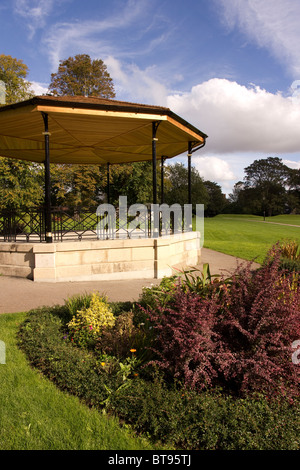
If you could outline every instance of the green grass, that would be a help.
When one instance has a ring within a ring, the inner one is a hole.
[[[98,411],[87,407],[76,398],[60,391],[47,379],[38,372],[29,366],[23,353],[18,349],[16,337],[19,324],[24,320],[26,314],[0,314],[0,340],[5,342],[6,350],[6,364],[0,364],[0,401],[1,405],[0,424],[0,450],[141,450],[152,449],[147,441],[134,436],[128,428],[121,428],[117,420],[113,418],[109,418]]]
[[[266,221],[269,222],[283,223],[286,224],[299,225],[300,228],[300,215],[277,215],[279,216],[270,217],[266,217]]]
[[[248,260],[254,260],[260,263],[263,261],[269,249],[278,241],[291,240],[297,240],[300,244],[300,216],[286,215],[266,218],[265,223],[262,217],[247,215],[224,214],[211,218],[205,218],[204,223],[204,247],[210,249],[242,258]],[[282,225],[267,222],[276,222],[282,224],[288,224],[299,225],[299,227],[294,227]]]

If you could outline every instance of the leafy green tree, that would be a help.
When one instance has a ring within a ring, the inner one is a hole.
[[[102,60],[98,59],[92,60],[88,54],[79,54],[64,60],[60,61],[57,73],[51,73],[51,82],[49,86],[49,91],[56,96],[61,95],[84,96],[93,96],[105,98],[114,98],[115,96],[113,81],[108,72],[106,66]]]
[[[245,168],[245,189],[254,189],[251,200],[252,204],[256,209],[251,212],[258,213],[263,213],[268,216],[276,215],[285,211],[287,201],[285,185],[286,186],[289,170],[287,166],[283,164],[281,159],[277,157],[269,157],[266,159],[255,160],[252,164]]]
[[[15,210],[22,208],[29,208],[40,204],[43,198],[41,174],[41,168],[39,165],[20,160],[0,157],[0,209]],[[20,60],[7,55],[0,54],[0,79],[4,84],[5,96],[5,100],[1,101],[0,106],[12,104],[24,100],[28,99],[34,96],[30,83],[27,79],[28,67]]]
[[[300,169],[289,169],[287,182],[288,186],[288,191],[289,205],[291,209],[291,212],[296,213],[300,213]]]
[[[98,203],[102,202],[106,188],[105,187],[106,181],[103,167],[99,167],[95,165],[79,165],[57,164],[51,164],[51,181],[52,185],[51,196],[51,202],[53,206],[64,206],[80,208],[87,210],[95,207]]]
[[[151,204],[152,200],[152,162],[135,162],[131,163],[111,166],[110,192],[111,198],[111,203],[118,204],[119,196],[127,196],[127,202],[129,206],[136,203],[145,204]]]
[[[31,83],[27,80],[28,70],[27,65],[23,63],[23,61],[12,57],[9,55],[0,54],[0,80],[4,83],[5,89],[5,103],[1,103],[0,105],[11,104],[28,99],[34,96],[34,93],[31,89]]]
[[[0,157],[0,210],[11,210],[28,209],[42,204],[44,196],[43,193],[43,173],[40,165],[35,164],[19,160]]]
[[[188,169],[181,163],[177,163],[173,165],[168,165],[168,177],[167,175],[168,183],[165,189],[165,202],[171,206],[174,202],[183,206],[183,205],[188,203]],[[192,166],[191,177],[192,205],[201,204],[207,205],[209,199],[206,187],[198,171]]]
[[[233,193],[230,196],[231,205],[230,209],[232,212],[249,213],[270,216],[286,212],[290,209],[289,204],[288,181],[290,170],[287,166],[283,164],[281,159],[277,157],[269,157],[265,159],[255,160],[252,164],[245,168],[245,174],[244,181],[236,183]]]
[[[255,160],[252,164],[245,168],[245,187],[260,187],[275,184],[285,184],[289,173],[288,167],[282,163],[282,159],[275,157],[270,157],[263,159]]]
[[[208,201],[205,208],[205,216],[212,217],[222,212],[225,207],[227,203],[226,198],[222,191],[221,186],[214,182],[208,181],[204,181],[204,185],[206,189],[208,196]]]
[[[245,214],[250,213],[255,213],[261,209],[261,201],[259,201],[259,207],[257,207],[256,202],[255,189],[251,188],[245,188],[245,182],[239,181],[234,185],[233,192],[229,196],[229,203],[226,209],[229,213]]]

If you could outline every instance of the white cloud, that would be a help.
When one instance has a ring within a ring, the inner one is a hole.
[[[51,27],[44,38],[43,42],[47,49],[52,68],[52,71],[56,71],[60,60],[66,59],[65,54],[69,56],[75,53],[86,53],[88,50],[90,56],[96,56],[100,54],[102,58],[110,55],[114,55],[118,52],[122,56],[122,41],[118,43],[118,50],[113,41],[108,38],[108,34],[113,32],[117,34],[119,40],[123,29],[130,27],[136,28],[136,24],[143,15],[145,11],[147,4],[144,0],[128,0],[124,5],[123,9],[113,16],[104,18],[91,20],[57,23]]]
[[[34,82],[30,82],[31,84],[31,88],[35,94],[36,96],[45,95],[48,91],[49,84],[43,83],[41,83],[33,81]]]
[[[117,95],[122,95],[122,99],[125,100],[137,102],[141,102],[146,104],[165,105],[167,101],[167,89],[157,78],[157,71],[155,67],[149,67],[144,70],[140,69],[137,65],[131,64],[124,65],[120,61],[110,55],[105,60],[109,73],[114,79]]]
[[[46,19],[52,11],[55,5],[61,3],[63,0],[14,0],[14,13],[20,16],[26,20],[26,24],[29,30],[31,39],[34,35],[36,30],[44,27],[46,23]]]
[[[193,165],[198,171],[200,175],[206,180],[218,182],[223,182],[235,180],[236,178],[230,167],[228,162],[218,157],[212,156],[207,156],[203,157],[197,156],[193,158]]]
[[[219,8],[220,13],[223,20],[230,30],[237,26],[250,40],[255,41],[258,46],[267,48],[282,64],[288,67],[289,71],[294,78],[300,78],[300,51],[299,47],[300,33],[299,29],[300,15],[300,5],[299,0],[215,0]]]
[[[168,96],[168,106],[176,113],[180,115],[204,132],[209,136],[206,147],[210,153],[224,154],[238,152],[287,153],[300,151],[300,134],[299,130],[300,116],[300,108],[297,100],[277,94],[272,94],[261,88],[252,86],[246,87],[228,80],[215,78],[193,87],[189,93]]]
[[[284,159],[282,160],[283,164],[284,164],[290,168],[295,169],[300,169],[300,161],[296,162],[298,161],[287,160],[289,159]]]

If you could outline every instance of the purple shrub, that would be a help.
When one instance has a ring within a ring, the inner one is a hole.
[[[300,367],[292,363],[292,342],[300,338],[300,287],[294,281],[291,274],[279,271],[280,256],[275,247],[260,270],[252,272],[250,264],[246,267],[238,267],[229,286],[221,282],[211,285],[211,293],[204,298],[195,291],[186,291],[180,285],[168,305],[158,302],[156,307],[148,310],[149,318],[153,325],[157,336],[154,346],[154,350],[157,357],[156,364],[170,376],[181,379],[185,385],[199,390],[219,386],[230,393],[239,396],[254,392],[275,395],[279,394],[291,397],[299,395],[300,375]]]
[[[158,304],[156,309],[148,311],[150,321],[152,322],[157,334],[157,338],[155,343],[152,348],[157,357],[156,364],[162,369],[166,371],[168,375],[183,380],[185,384],[195,388],[202,389],[211,386],[217,374],[213,366],[213,359],[217,343],[216,339],[216,335],[213,331],[214,324],[218,308],[218,305],[210,299],[204,299],[199,296],[189,292],[184,292],[179,286],[173,297],[172,301],[167,307]]]
[[[295,285],[292,274],[284,274],[278,270],[280,259],[279,252],[273,248],[261,269],[251,273],[250,266],[238,270],[233,278],[230,290],[223,293],[221,307],[218,313],[218,321],[215,326],[220,338],[217,361],[219,374],[222,385],[239,394],[255,391],[274,395],[279,393],[288,396],[299,395],[300,373],[299,369],[292,361],[292,342],[300,337],[300,287]]]

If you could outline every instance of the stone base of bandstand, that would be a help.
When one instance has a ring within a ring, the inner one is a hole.
[[[5,242],[0,242],[0,274],[8,276],[29,278],[35,282],[95,281],[100,280],[145,279],[157,279],[174,274],[174,266],[189,267],[199,265],[201,252],[199,232],[188,232],[157,238],[99,240],[87,241],[69,241],[49,243],[30,243],[17,242],[13,243]]]

